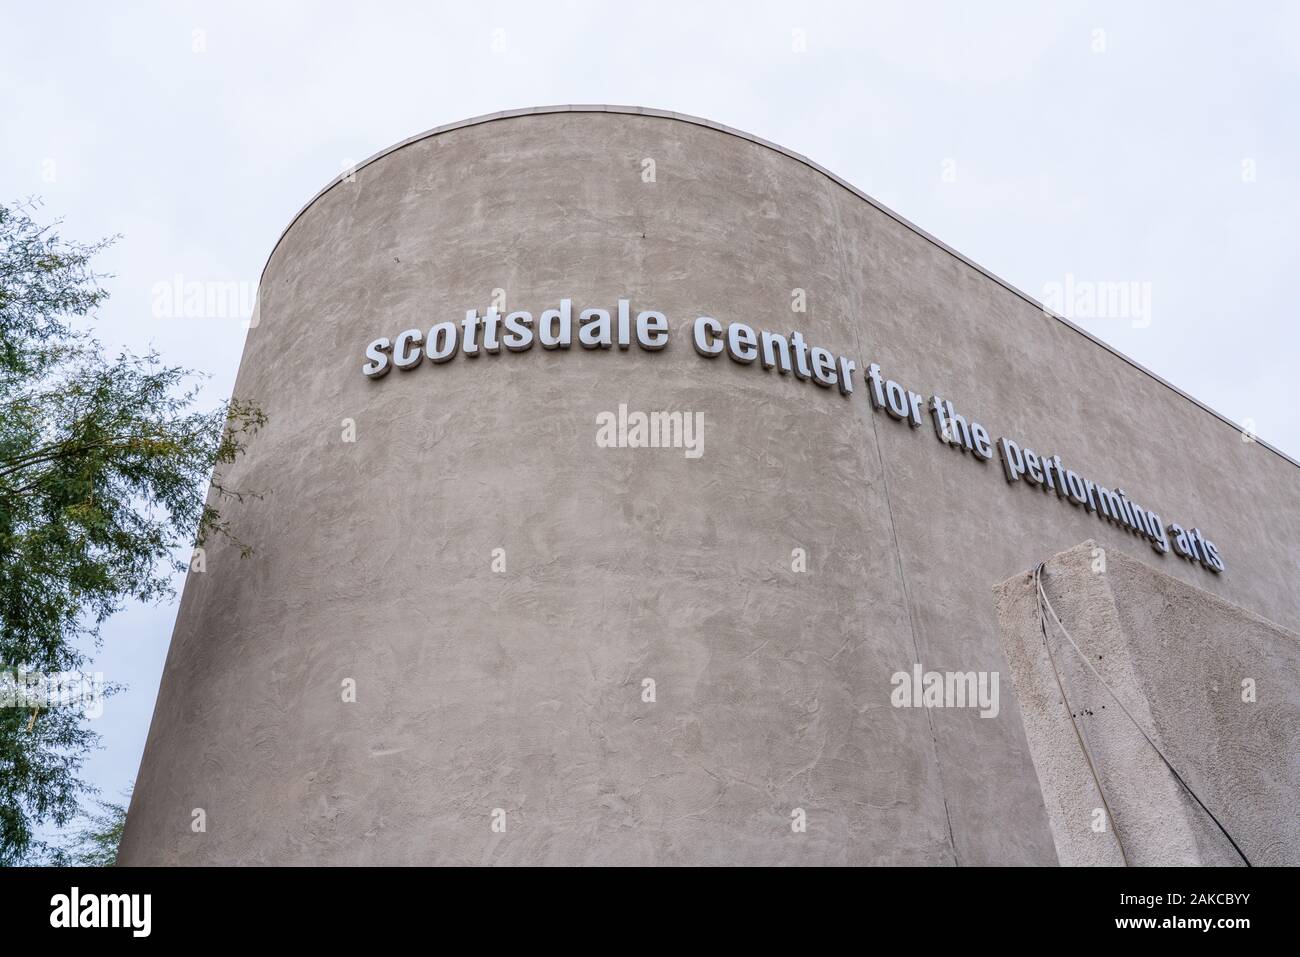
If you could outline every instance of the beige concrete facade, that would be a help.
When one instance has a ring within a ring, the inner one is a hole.
[[[1295,806],[1300,787],[1300,636],[1114,549],[1106,552],[1091,540],[1052,558],[1041,571],[1042,603],[1032,573],[1017,575],[997,588],[1003,642],[1061,863],[1069,865],[1300,865],[1300,819]]]
[[[992,587],[1086,538],[1295,631],[1300,629],[1300,472],[1296,465],[1027,299],[803,159],[703,121],[636,110],[568,108],[491,117],[410,139],[322,192],[289,227],[267,264],[235,391],[262,404],[270,423],[223,481],[263,493],[225,511],[255,556],[216,544],[186,585],[120,855],[124,863],[1054,864],[1059,857],[1011,680],[1002,683],[1000,712],[891,707],[891,674],[912,669],[1006,672]],[[1008,485],[1000,469],[872,409],[860,371],[870,362],[918,393],[939,393],[992,431],[1025,442],[1211,536],[1228,565],[1218,576],[1022,483]],[[489,307],[497,289],[510,309],[613,307],[620,297],[669,317],[668,348],[502,352],[368,378],[360,373],[368,341]],[[705,315],[806,338],[859,363],[854,395],[692,350],[692,321]],[[596,416],[620,408],[703,412],[704,451],[598,448]],[[807,572],[791,570],[796,548],[807,552]],[[795,289],[805,290],[807,312],[791,311]]]

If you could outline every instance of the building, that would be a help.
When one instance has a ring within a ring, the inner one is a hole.
[[[1238,862],[1219,825],[1254,862],[1300,862],[1300,827],[1277,795],[1296,792],[1300,612],[1300,472],[1293,462],[802,157],[716,123],[638,108],[562,107],[497,114],[426,132],[380,153],[320,192],[283,233],[267,264],[235,391],[262,404],[270,423],[222,480],[261,493],[224,512],[255,555],[215,543],[187,581],[123,841],[123,863],[396,864],[1037,864],[1109,862],[1122,842],[1128,861]],[[1044,590],[1071,635],[1102,670],[1094,677],[1049,621],[1043,628],[1031,571],[1045,561]],[[1052,648],[1072,704],[1043,684]],[[1221,825],[1214,824],[1153,753],[1157,746]],[[1109,697],[1104,680],[1134,714],[1121,722]]]

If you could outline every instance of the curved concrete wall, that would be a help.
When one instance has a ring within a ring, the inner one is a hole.
[[[639,112],[553,111],[453,127],[387,152],[315,199],[280,240],[262,278],[260,323],[249,333],[235,394],[262,402],[270,423],[224,481],[266,493],[226,511],[255,556],[216,544],[187,582],[122,847],[123,863],[1055,863],[1055,848],[1009,680],[1002,684],[1000,714],[890,707],[891,673],[906,669],[1004,671],[991,586],[1089,536],[1295,629],[1300,623],[1295,577],[1300,510],[1296,467],[1031,303],[805,161],[709,125]],[[1211,532],[1230,568],[1219,578],[1026,487],[872,409],[860,379],[852,396],[691,350],[690,324],[701,313],[807,338],[922,391],[943,393],[998,434],[1018,436]],[[366,342],[486,308],[500,288],[510,309],[613,307],[619,297],[668,314],[672,341],[663,352],[534,349],[429,365],[372,382],[360,373]],[[703,412],[705,453],[596,447],[596,416],[619,408]],[[791,313],[792,289],[807,290],[807,314]],[[807,550],[808,572],[791,571],[796,548]],[[356,681],[356,703],[340,700],[344,680]],[[794,809],[806,812],[807,832],[791,829]],[[655,680],[656,701],[643,702],[643,679]]]

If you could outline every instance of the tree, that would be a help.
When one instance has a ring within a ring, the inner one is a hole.
[[[123,803],[100,800],[96,802],[99,808],[98,812],[82,812],[85,823],[60,845],[51,845],[34,841],[25,858],[26,862],[45,866],[110,867],[116,864],[130,796],[129,788],[123,796]]]
[[[0,208],[0,691],[21,692],[24,675],[81,674],[99,640],[99,626],[127,600],[153,601],[171,595],[170,574],[187,566],[173,557],[177,549],[202,544],[213,533],[235,538],[218,510],[223,501],[247,494],[220,483],[220,467],[235,460],[265,419],[255,404],[233,400],[208,411],[197,408],[193,371],[164,365],[158,355],[107,354],[78,322],[92,316],[108,295],[90,261],[117,237],[87,245],[61,239],[54,225],[39,226],[29,215],[37,208],[31,203]],[[78,776],[86,755],[96,742],[81,701],[29,701],[0,709],[0,864],[21,861],[32,845],[32,827],[45,823],[63,826],[77,814],[80,799],[93,791]]]

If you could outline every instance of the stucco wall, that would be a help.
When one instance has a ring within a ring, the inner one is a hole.
[[[1005,670],[990,586],[1088,536],[1292,628],[1300,626],[1295,576],[1300,499],[1296,467],[1059,321],[810,165],[756,141],[666,115],[562,111],[493,119],[408,142],[320,195],[281,238],[262,278],[259,324],[249,333],[235,394],[262,402],[270,423],[225,480],[266,494],[227,510],[255,557],[216,544],[187,583],[123,843],[123,863],[1054,863],[1057,855],[1010,681],[1003,684],[1000,714],[890,707],[890,675],[918,663],[940,670]],[[692,351],[689,324],[701,313],[807,337],[924,392],[941,392],[998,434],[1018,436],[1203,527],[1222,549],[1230,571],[1217,578],[1027,487],[1006,485],[996,462],[980,463],[872,410],[860,381],[852,397]],[[621,296],[670,316],[673,340],[664,352],[504,352],[367,381],[360,370],[367,341],[484,308],[498,287],[511,308],[610,306]],[[596,448],[595,416],[619,407],[703,411],[706,452]],[[807,314],[791,313],[792,289],[807,290]],[[808,573],[790,570],[794,548],[808,550]],[[791,832],[792,809],[807,811],[807,833]],[[357,702],[339,700],[345,678],[357,681]],[[491,831],[493,808],[506,810],[506,833]],[[191,831],[193,808],[205,809],[206,833]],[[641,701],[645,677],[656,680],[657,702]],[[356,420],[356,442],[341,442],[344,418]],[[505,549],[506,573],[491,571],[496,548]],[[655,183],[643,182],[643,159],[655,160]]]
[[[1295,800],[1300,790],[1300,636],[1131,558],[1086,542],[1047,561],[1041,579],[1048,606],[1041,611],[1032,573],[1014,576],[996,589],[1002,637],[1061,862],[1072,865],[1244,865],[1295,865],[1300,863],[1300,823]],[[1171,764],[1187,787],[1168,770]]]

